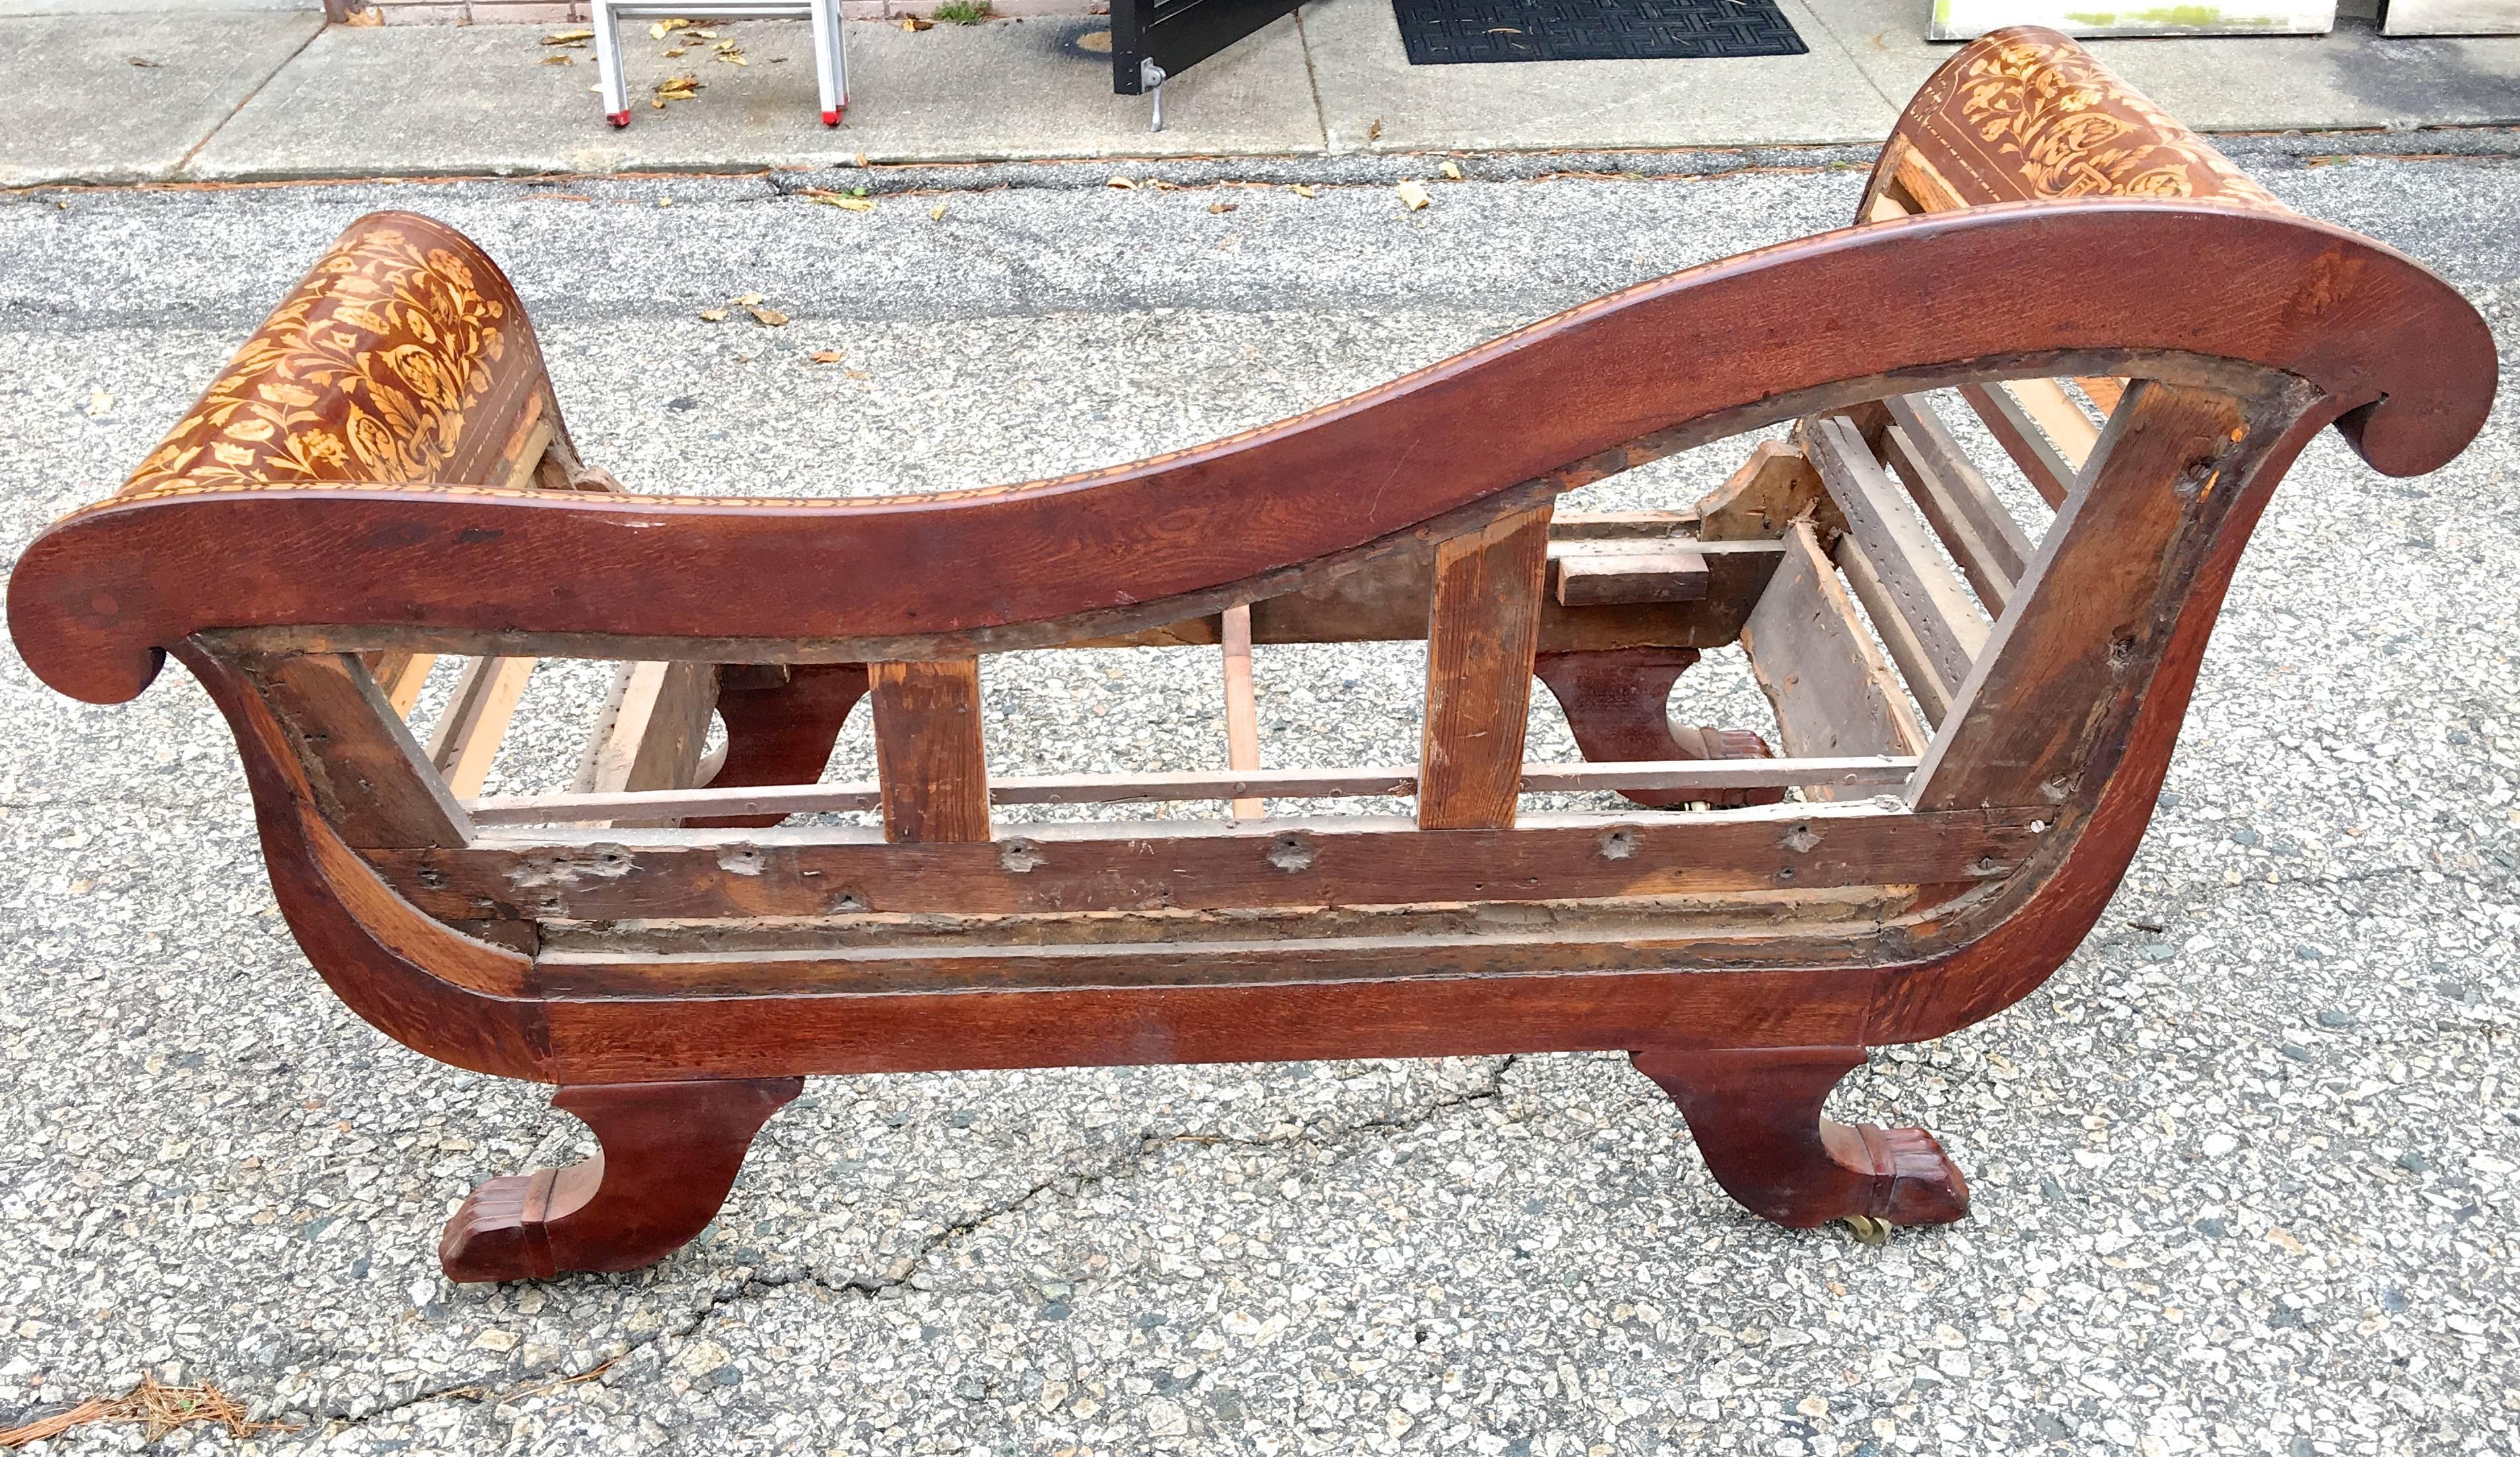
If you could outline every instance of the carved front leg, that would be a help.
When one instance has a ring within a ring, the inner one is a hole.
[[[1538,654],[1534,671],[1557,698],[1584,758],[1594,763],[1770,758],[1773,751],[1759,735],[1746,730],[1673,727],[1667,704],[1678,676],[1696,663],[1700,654],[1692,648],[1630,648]],[[1670,810],[1697,801],[1727,808],[1781,802],[1786,790],[1779,787],[1705,791],[1621,790],[1629,800],[1645,808]]]
[[[1821,1116],[1821,1107],[1835,1084],[1868,1056],[1861,1046],[1740,1050],[1647,1049],[1633,1054],[1636,1066],[1675,1099],[1718,1183],[1746,1209],[1780,1225],[1805,1229],[1858,1214],[1898,1224],[1950,1222],[1965,1215],[1969,1202],[1965,1180],[1926,1129],[1844,1125]]]
[[[602,1152],[568,1167],[490,1179],[475,1189],[445,1227],[438,1253],[446,1276],[461,1283],[550,1278],[562,1271],[612,1272],[644,1267],[694,1239],[715,1216],[759,1127],[803,1089],[801,1077],[564,1087],[552,1101],[591,1126]]]

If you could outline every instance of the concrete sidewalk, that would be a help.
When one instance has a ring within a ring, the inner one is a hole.
[[[543,26],[322,28],[314,12],[0,17],[0,185],[683,171],[1117,157],[1331,157],[1438,151],[1519,152],[1878,143],[1911,92],[1953,48],[1925,43],[1919,0],[1781,0],[1810,54],[1749,60],[1410,66],[1387,0],[1317,0],[1169,84],[1164,132],[1149,133],[1146,100],[1110,95],[1107,55],[1084,42],[1108,22],[1087,17],[1017,20],[910,33],[887,22],[847,25],[854,85],[845,127],[820,126],[801,24],[760,22],[739,27],[748,65],[715,64],[704,49],[677,59],[635,30],[628,54],[637,119],[622,132],[602,123],[590,51],[545,46]],[[2118,41],[2094,49],[2182,120],[2212,131],[2499,128],[2408,139],[2405,152],[2510,150],[2520,135],[2520,39],[2382,39],[2365,19],[2346,17],[2326,38]],[[675,71],[700,77],[699,96],[659,110],[645,103],[656,81]]]

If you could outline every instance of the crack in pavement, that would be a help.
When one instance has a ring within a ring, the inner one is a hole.
[[[1061,1172],[1033,1184],[1017,1196],[942,1226],[921,1239],[912,1251],[895,1258],[883,1275],[858,1274],[835,1281],[813,1269],[744,1274],[724,1283],[679,1325],[620,1346],[595,1364],[578,1371],[544,1373],[505,1387],[483,1378],[454,1381],[360,1412],[338,1409],[302,1413],[331,1435],[386,1420],[415,1407],[445,1400],[502,1403],[546,1393],[599,1378],[647,1349],[691,1338],[729,1305],[796,1285],[814,1285],[835,1296],[854,1295],[871,1302],[910,1284],[921,1267],[947,1247],[1031,1206],[1044,1195],[1066,1185],[1072,1198],[1122,1177],[1145,1165],[1159,1150],[1177,1144],[1263,1148],[1315,1143],[1330,1148],[1361,1135],[1419,1127],[1452,1110],[1503,1097],[1505,1077],[1523,1054],[1504,1054],[1479,1085],[1429,1100],[1405,1115],[1377,1117],[1339,1126],[1309,1123],[1287,1136],[1254,1138],[1141,1130],[1132,1145],[1097,1169]]]

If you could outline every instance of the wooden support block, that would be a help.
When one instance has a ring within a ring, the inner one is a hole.
[[[2161,580],[2183,530],[2200,517],[2216,490],[2237,492],[2243,483],[2225,479],[2220,464],[2245,431],[2245,419],[2234,400],[2208,390],[2139,380],[2114,415],[2092,463],[2092,485],[2059,512],[2024,581],[2021,610],[2007,614],[1911,790],[1917,807],[2048,807],[2067,800],[2092,753],[2092,736],[2154,681],[2139,665],[2160,648],[2177,618],[2160,601]]]
[[[1913,629],[1898,609],[1892,594],[1862,548],[1850,537],[1840,539],[1830,553],[1854,598],[1862,604],[1930,728],[1938,727],[1949,711],[1955,690],[1945,684]]]
[[[612,690],[580,764],[575,785],[583,792],[694,787],[696,783],[718,689],[715,664],[652,661],[621,664]]]
[[[1926,510],[1946,509],[1965,521],[1985,553],[1984,565],[2007,581],[2017,584],[2034,550],[2018,520],[1995,494],[1982,473],[1956,441],[1930,401],[1921,395],[1893,397],[1882,402],[1890,420],[1904,437],[1901,448],[1919,474],[1908,481],[1922,506],[1929,488],[1937,504]]]
[[[976,658],[929,662],[882,662],[870,665],[881,814],[886,840],[894,842],[981,842],[992,838]]]
[[[2122,400],[2130,381],[2124,378],[2078,376],[2074,380],[2104,418],[2113,414]]]
[[[1845,528],[1816,472],[1798,449],[1785,443],[1762,442],[1725,483],[1698,502],[1699,540],[1709,542],[1780,538],[1793,520],[1807,511],[1816,512],[1824,533]]]
[[[1222,616],[1224,684],[1229,769],[1255,770],[1261,766],[1256,719],[1256,699],[1251,659],[1251,613],[1247,603],[1227,608]],[[1236,819],[1261,818],[1265,814],[1265,802],[1255,796],[1231,800],[1231,811]]]
[[[473,658],[466,664],[446,710],[433,728],[427,749],[428,759],[444,778],[450,791],[461,798],[478,794],[537,660],[532,658]]]
[[[1563,607],[1702,600],[1709,594],[1709,567],[1702,553],[1679,545],[1632,542],[1592,542],[1552,544],[1548,558],[1553,597]]]
[[[2074,464],[2066,460],[2012,392],[2002,385],[1962,385],[1960,391],[1992,435],[2013,461],[2030,484],[2050,507],[2060,507],[2075,488],[2078,472]]]
[[[1863,551],[1897,612],[1911,630],[1945,689],[1956,691],[1987,639],[1988,623],[1948,568],[1935,558],[1922,527],[1851,422],[1832,416],[1807,421],[1806,445],[1829,491],[1849,520],[1849,536]]]
[[[1864,631],[1836,572],[1807,522],[1788,534],[1784,559],[1744,628],[1742,645],[1777,716],[1782,747],[1791,758],[1859,755],[1906,756],[1920,753],[1925,741],[1890,670]],[[1834,790],[1813,787],[1806,793],[1834,798]]]
[[[1439,542],[1435,554],[1434,589],[1428,626],[1427,697],[1421,750],[1418,821],[1421,828],[1502,828],[1513,824],[1520,780],[1547,550],[1550,509],[1545,507],[1501,517],[1482,530]]]
[[[357,656],[321,653],[279,657],[252,669],[252,676],[292,743],[315,790],[318,806],[347,845],[355,849],[463,845],[470,839],[471,819],[422,755],[406,725]]]

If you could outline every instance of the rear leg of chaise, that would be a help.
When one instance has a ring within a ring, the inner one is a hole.
[[[1647,1049],[1634,1054],[1635,1065],[1677,1102],[1712,1173],[1730,1195],[1758,1215],[1787,1227],[1808,1228],[1854,1215],[1898,1224],[1950,1222],[1966,1215],[1967,1184],[1931,1133],[1922,1128],[1843,1125],[1821,1115],[1828,1091],[1868,1056],[1861,1046],[1737,1050]]]
[[[1700,659],[1695,648],[1645,648],[1538,653],[1533,670],[1558,700],[1584,758],[1596,763],[1773,758],[1769,745],[1753,731],[1708,728],[1676,728],[1670,723],[1668,700],[1677,678]],[[1644,808],[1667,809],[1697,802],[1728,808],[1781,802],[1786,791],[1780,788],[1711,791],[1622,790],[1627,799]]]
[[[613,1272],[639,1268],[665,1257],[697,1236],[716,1216],[753,1138],[772,1114],[800,1093],[802,1078],[563,1086],[552,1100],[594,1130],[602,1151],[571,1166],[490,1179],[475,1189],[445,1227],[439,1248],[441,1265],[450,1280],[478,1282],[549,1278],[562,1271]]]

